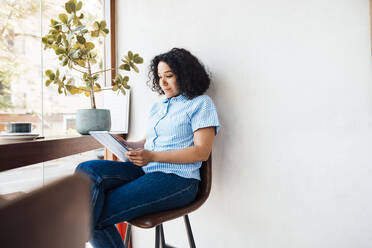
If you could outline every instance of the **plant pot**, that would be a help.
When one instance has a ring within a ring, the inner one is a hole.
[[[89,131],[110,131],[111,127],[111,122],[110,111],[106,109],[81,109],[77,111],[76,116],[76,128],[79,133],[83,135],[89,134]]]

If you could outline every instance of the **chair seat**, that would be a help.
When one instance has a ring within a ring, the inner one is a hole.
[[[194,211],[200,207],[203,203],[204,202],[193,202],[192,204],[187,206],[187,207],[180,208],[167,211],[159,212],[139,217],[130,221],[128,221],[128,223],[138,227],[145,228],[151,228],[156,226],[164,222],[178,218],[190,213]]]
[[[209,195],[211,187],[211,165],[212,167],[211,156],[208,161],[204,161],[200,169],[201,181],[199,184],[199,187],[197,195],[194,201],[188,205],[183,207],[166,211],[158,212],[151,214],[145,215],[132,220],[128,221],[129,224],[139,227],[144,228],[151,228],[163,223],[164,222],[184,216],[194,211],[200,207],[207,199]]]

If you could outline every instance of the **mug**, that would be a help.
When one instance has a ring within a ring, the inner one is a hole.
[[[26,122],[28,123],[13,122],[11,123],[7,123],[6,127],[6,131],[10,133],[30,133],[32,129],[32,123]]]

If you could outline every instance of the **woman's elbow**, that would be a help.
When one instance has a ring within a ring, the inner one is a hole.
[[[207,150],[202,150],[199,154],[199,161],[207,161],[210,155],[211,151]]]

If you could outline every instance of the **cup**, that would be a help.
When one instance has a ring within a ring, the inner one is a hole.
[[[10,122],[12,123],[7,123],[6,127],[6,131],[9,133],[30,133],[32,129],[32,123],[26,122],[23,123],[19,122]]]

